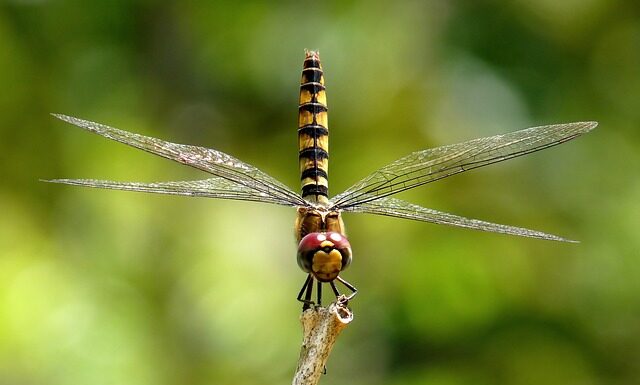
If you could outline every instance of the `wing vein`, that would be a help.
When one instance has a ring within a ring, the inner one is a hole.
[[[242,191],[238,199],[245,199],[251,196],[257,200],[266,201],[265,197],[268,196],[270,202],[294,206],[304,206],[309,205],[302,198],[279,181],[258,169],[227,154],[217,150],[196,146],[172,143],[159,139],[121,130],[98,123],[59,114],[52,114],[57,118],[107,138],[209,173],[217,178],[206,179],[210,185],[201,185],[197,188],[214,188],[223,185],[238,192]],[[165,193],[170,189],[180,190],[177,184],[182,184],[182,188],[196,188],[188,182],[166,182],[171,184],[163,186]],[[93,187],[116,188],[116,184],[121,182],[115,182],[109,187],[100,183],[72,183],[68,180],[57,180],[61,183],[84,185]],[[145,188],[149,190],[151,184],[147,184]],[[120,189],[124,189],[125,185],[119,185]],[[216,197],[221,194],[211,194]],[[227,180],[226,184],[220,181]]]
[[[415,152],[376,171],[332,199],[332,208],[344,209],[391,195],[459,173],[552,147],[573,139],[595,128],[596,122],[578,122],[537,127],[451,145]]]

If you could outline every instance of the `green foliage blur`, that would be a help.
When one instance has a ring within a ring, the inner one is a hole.
[[[543,124],[588,120],[601,122],[596,131],[562,146],[450,178],[401,195],[404,200],[469,217],[541,230],[582,241],[577,245],[533,240],[382,217],[346,215],[355,260],[344,276],[361,290],[352,305],[357,318],[339,340],[321,383],[362,385],[561,384],[635,384],[640,377],[640,2],[615,0],[451,1],[218,1],[89,1],[3,0],[0,11],[0,384],[65,385],[283,384],[291,381],[302,339],[295,296],[305,277],[296,264],[292,229],[294,210],[260,204],[86,189],[38,182],[57,177],[149,181],[197,179],[207,175],[84,132],[49,116],[50,112],[64,113],[176,142],[216,148],[246,160],[298,190],[296,130],[298,86],[305,48],[320,50],[325,70],[331,134],[330,193],[338,193],[366,174],[412,151]]]

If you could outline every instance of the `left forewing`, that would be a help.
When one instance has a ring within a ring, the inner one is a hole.
[[[305,205],[305,201],[297,194],[277,180],[253,166],[239,160],[221,151],[197,146],[172,143],[159,139],[125,131],[102,124],[64,115],[52,114],[57,118],[107,138],[195,168],[213,174],[215,178],[195,182],[198,186],[189,185],[194,182],[172,182],[156,184],[143,184],[85,180],[56,180],[56,182],[102,188],[114,188],[125,190],[148,191],[184,195],[197,195],[202,192],[202,188],[219,190],[228,186],[234,192],[226,195],[223,191],[207,192],[212,197],[226,197],[236,194],[241,201],[243,198],[270,197],[260,200],[292,206]],[[187,188],[197,188],[189,194]]]

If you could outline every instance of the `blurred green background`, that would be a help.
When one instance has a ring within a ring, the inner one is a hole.
[[[289,384],[297,360],[301,338],[296,294],[305,277],[296,265],[292,209],[260,204],[94,190],[41,183],[37,179],[58,177],[153,181],[205,178],[204,174],[106,140],[52,118],[50,112],[64,113],[177,142],[214,147],[251,163],[298,190],[296,130],[298,88],[304,48],[321,50],[329,98],[331,138],[331,193],[338,193],[369,172],[412,151],[547,123],[598,120],[601,126],[590,134],[562,146],[435,183],[400,196],[413,202],[461,215],[541,230],[583,241],[578,245],[526,239],[374,216],[346,215],[355,260],[344,276],[361,290],[352,305],[357,318],[338,341],[322,384],[634,384],[640,377],[640,77],[640,4],[634,1],[591,0],[374,2],[366,1],[201,2],[4,0],[0,6],[0,384],[131,384]]]

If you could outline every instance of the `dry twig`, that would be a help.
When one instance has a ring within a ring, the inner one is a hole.
[[[308,309],[303,312],[301,316],[301,321],[303,328],[303,342],[295,375],[292,384],[295,385],[315,385],[319,382],[320,377],[324,370],[325,364],[336,340],[341,331],[353,320],[353,313],[340,301],[332,304],[327,308],[320,307]]]

